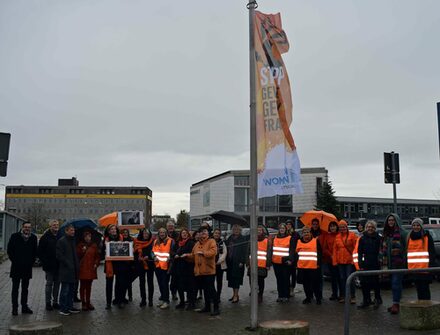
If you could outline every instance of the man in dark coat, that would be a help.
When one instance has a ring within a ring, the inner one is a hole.
[[[23,222],[21,231],[11,235],[7,248],[7,252],[11,263],[10,278],[12,278],[12,315],[18,315],[18,292],[21,280],[21,298],[22,314],[31,314],[34,312],[27,306],[29,281],[32,277],[32,267],[37,256],[37,237],[31,233],[31,226],[30,222]]]
[[[38,247],[38,255],[41,262],[43,270],[45,271],[46,281],[45,292],[46,306],[46,310],[50,311],[59,308],[58,300],[60,283],[58,273],[59,264],[56,258],[56,250],[57,236],[59,228],[59,223],[56,219],[49,222],[49,228],[40,239]]]
[[[73,303],[75,284],[79,277],[79,263],[76,251],[75,236],[75,228],[71,225],[67,225],[65,228],[65,235],[57,241],[56,248],[56,257],[59,263],[59,279],[61,283],[60,302],[60,315],[69,315],[72,313],[77,313],[81,311],[73,307]]]

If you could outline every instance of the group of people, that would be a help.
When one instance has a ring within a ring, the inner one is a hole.
[[[231,303],[239,303],[239,290],[243,283],[246,270],[250,280],[250,252],[249,237],[243,236],[240,225],[234,225],[230,236],[225,241],[219,229],[212,230],[207,223],[203,223],[198,231],[192,232],[185,228],[177,232],[173,222],[168,222],[165,228],[160,228],[155,238],[149,229],[142,229],[134,239],[127,230],[120,231],[116,225],[110,225],[105,228],[103,243],[92,238],[92,231],[85,230],[78,236],[73,226],[67,225],[60,239],[58,220],[52,220],[38,243],[36,236],[31,233],[31,225],[28,221],[23,224],[21,231],[12,235],[8,244],[8,254],[11,261],[12,295],[12,315],[18,315],[18,293],[21,282],[21,301],[22,313],[32,313],[27,302],[29,281],[32,277],[32,267],[38,255],[46,275],[45,297],[47,310],[59,309],[59,314],[66,315],[80,312],[72,303],[81,301],[81,310],[86,311],[94,310],[91,300],[92,283],[97,277],[97,270],[101,261],[105,259],[104,266],[106,293],[106,309],[111,309],[113,304],[121,308],[132,300],[132,283],[139,277],[140,307],[153,306],[154,280],[156,276],[160,295],[157,307],[167,310],[170,306],[170,299],[179,300],[174,308],[218,315],[224,272],[232,292]],[[397,214],[391,214],[386,217],[382,236],[377,233],[377,223],[372,220],[358,227],[358,233],[351,232],[344,220],[329,222],[328,229],[323,230],[319,219],[312,220],[311,227],[304,226],[300,235],[289,220],[279,225],[278,233],[272,238],[264,226],[258,225],[257,259],[258,267],[258,302],[262,303],[266,277],[273,266],[276,281],[279,303],[289,302],[297,283],[303,285],[305,296],[302,304],[310,304],[314,299],[319,306],[323,298],[323,273],[330,275],[332,292],[329,299],[333,301],[356,303],[354,284],[351,288],[350,296],[345,296],[345,287],[348,276],[354,271],[409,268],[423,268],[435,266],[435,251],[432,237],[423,228],[423,222],[420,218],[413,219],[410,233],[404,230]],[[373,304],[376,309],[382,304],[379,276],[361,276],[363,300],[357,308],[366,308]],[[113,241],[129,241],[133,243],[133,260],[114,260],[105,257],[106,244]],[[387,311],[397,315],[401,298],[403,274],[391,274],[393,304]],[[418,300],[429,300],[431,275],[425,273],[412,276],[417,288]],[[203,294],[204,306],[196,309],[198,294]],[[374,290],[374,302],[370,297]]]

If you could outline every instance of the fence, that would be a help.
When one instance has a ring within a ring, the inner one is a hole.
[[[433,268],[415,269],[403,269],[381,270],[357,271],[352,273],[347,279],[345,290],[345,296],[348,297],[350,296],[350,289],[351,283],[355,277],[372,275],[391,274],[399,274],[427,272],[440,272],[440,267],[431,267]],[[345,299],[344,314],[344,335],[349,335],[350,313],[350,299]]]

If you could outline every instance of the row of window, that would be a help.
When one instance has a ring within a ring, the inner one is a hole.
[[[106,194],[111,195],[117,194],[115,189],[100,189],[92,191],[91,189],[74,188],[69,189],[69,194]],[[7,193],[12,194],[21,194],[29,192],[29,191],[22,188],[7,188]],[[38,191],[39,194],[58,194],[58,192],[53,192],[57,190],[56,188],[39,188]],[[147,195],[148,193],[146,189],[131,189],[129,194]]]
[[[380,204],[351,204],[343,203],[345,204],[340,204],[340,208],[343,208],[345,213],[369,213],[377,215],[391,213],[394,209],[393,205],[387,204],[382,205]],[[405,205],[397,205],[398,214],[402,213],[418,215],[425,215],[440,214],[440,206],[427,206]]]
[[[292,195],[282,195],[280,196],[276,196],[259,199],[259,210],[263,212],[292,212]],[[249,193],[250,189],[242,187],[236,187],[234,190],[235,211],[242,212],[249,212]]]
[[[55,198],[31,198],[23,199],[15,198],[11,198],[7,200],[9,204],[10,203],[18,204],[23,203],[42,203],[65,204],[77,204],[89,206],[97,205],[98,206],[106,203],[110,203],[115,204],[115,203],[126,204],[134,203],[139,204],[147,202],[145,199],[96,199],[91,198],[86,200],[82,199],[77,199]]]

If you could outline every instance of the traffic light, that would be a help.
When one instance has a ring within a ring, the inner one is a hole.
[[[399,154],[397,153],[392,152],[390,153],[384,153],[384,180],[386,184],[389,183],[394,183],[399,184],[400,182],[400,175],[399,158]]]
[[[0,133],[0,176],[5,177],[7,174],[7,162],[9,158],[9,154],[10,140],[11,134],[7,133]]]

